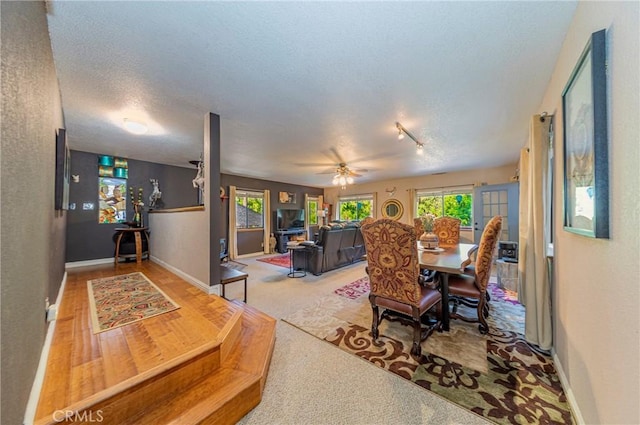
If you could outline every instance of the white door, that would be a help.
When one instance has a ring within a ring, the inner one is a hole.
[[[518,242],[519,200],[519,184],[516,182],[507,184],[479,186],[474,189],[474,239],[475,243],[479,243],[483,231],[486,225],[493,216],[498,215],[503,216],[502,233],[500,237],[500,241],[511,241]]]

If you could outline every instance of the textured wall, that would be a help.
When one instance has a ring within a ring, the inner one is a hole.
[[[555,215],[555,271],[553,293],[554,347],[570,386],[570,390],[586,423],[593,424],[640,424],[640,309],[638,305],[640,298],[640,240],[638,226],[640,222],[639,173],[640,150],[638,118],[640,114],[639,24],[640,2],[579,2],[540,110],[555,114],[557,141],[555,145]],[[563,231],[562,202],[562,113],[561,94],[577,61],[592,33],[602,29],[607,30],[609,159],[610,169],[610,239],[592,239]]]
[[[39,360],[46,329],[44,302],[46,296],[56,297],[63,276],[64,264],[64,213],[54,211],[55,139],[55,129],[63,126],[59,91],[52,57],[44,2],[6,2],[0,2],[2,50],[2,81],[1,224],[1,337],[2,341],[1,354],[2,363],[1,390],[2,394],[0,422],[4,424],[19,424],[23,421],[27,402]]]
[[[70,183],[70,203],[76,203],[76,209],[68,211],[67,242],[67,250],[66,261],[70,262],[114,257],[114,245],[112,238],[115,227],[122,227],[124,224],[98,224],[98,154],[75,151],[71,151],[71,174],[80,176],[79,183]],[[149,204],[148,196],[152,193],[152,186],[148,179],[155,178],[159,180],[163,203],[165,208],[172,208],[197,205],[197,192],[192,185],[192,180],[196,173],[195,169],[171,166],[129,159],[127,185],[135,188],[137,198],[137,188],[142,187],[145,206]],[[133,217],[133,209],[131,203],[127,199],[127,221]],[[82,205],[87,202],[95,203],[95,210],[83,210]],[[148,224],[148,217],[144,212],[144,221]],[[153,238],[153,229],[150,229]]]

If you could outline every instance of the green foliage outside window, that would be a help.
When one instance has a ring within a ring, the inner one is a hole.
[[[236,204],[243,207],[246,207],[246,214],[242,213],[240,207],[236,211],[236,228],[263,228],[263,223],[262,219],[263,215],[263,197],[252,197],[251,195],[236,195]],[[253,212],[256,214],[249,214],[249,212]]]
[[[314,225],[318,224],[318,218],[317,214],[318,208],[318,202],[314,200],[310,200],[308,201],[309,223],[310,225]]]
[[[373,202],[370,200],[361,200],[355,201],[340,201],[340,214],[339,216],[340,220],[346,221],[361,220],[372,215],[371,211]]]
[[[418,198],[418,216],[422,216],[427,213],[432,213],[437,217],[446,216],[455,217],[461,219],[461,226],[471,226],[472,216],[472,196],[469,192],[468,194],[458,194],[436,195],[422,196]]]

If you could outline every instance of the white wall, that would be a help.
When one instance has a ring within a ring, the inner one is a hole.
[[[556,135],[555,154],[556,177],[555,182],[555,270],[553,291],[554,349],[584,421],[589,424],[640,423],[640,232],[638,228],[640,205],[639,95],[640,90],[639,47],[640,32],[639,25],[640,3],[636,2],[579,2],[574,19],[569,29],[553,74],[539,110],[555,114]],[[580,236],[563,231],[562,210],[562,91],[591,33],[606,28],[607,34],[610,194],[610,240],[599,240]]]
[[[154,230],[150,238],[150,253],[153,260],[161,264],[191,283],[208,290],[209,284],[209,217],[208,210],[202,211],[167,213],[155,213],[149,214],[150,228]]]
[[[375,218],[382,218],[381,207],[385,200],[393,198],[401,202],[404,208],[403,214],[399,221],[409,224],[413,224],[413,219],[409,202],[409,190],[439,188],[450,186],[490,184],[499,184],[508,183],[516,172],[517,165],[515,164],[505,166],[449,173],[438,175],[431,175],[399,179],[370,183],[349,185],[343,190],[338,187],[325,188],[324,203],[333,204],[333,218],[335,215],[338,197],[351,195],[376,193]],[[464,242],[473,242],[473,232],[462,230],[460,239]],[[395,192],[391,197],[387,191],[395,188]]]

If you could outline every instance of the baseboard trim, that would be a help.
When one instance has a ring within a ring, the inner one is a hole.
[[[80,261],[70,262],[65,263],[65,267],[67,270],[82,267],[114,263],[114,257],[110,257],[112,258],[107,258],[87,260]]]
[[[150,259],[154,262],[169,270],[197,288],[208,294],[220,295],[220,290],[219,285],[210,286],[196,278],[190,275],[158,258],[154,256],[151,256]]]
[[[565,374],[561,363],[554,349],[552,349],[552,356],[557,373],[560,379],[561,384],[566,395],[575,420],[577,424],[581,425],[585,424],[584,418],[583,418],[578,405]]]
[[[34,424],[35,416],[44,380],[48,358],[56,325],[57,320],[54,320],[49,323],[38,366],[26,408],[23,424],[28,425]],[[67,273],[65,270],[61,283],[54,305],[55,304],[59,307],[61,303],[67,280]]]

